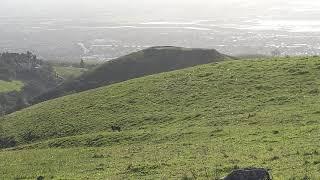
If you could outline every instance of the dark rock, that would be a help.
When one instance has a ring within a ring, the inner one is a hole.
[[[43,180],[46,179],[42,176],[39,176],[38,175],[37,180]]]
[[[115,131],[121,132],[119,131],[121,131],[121,127],[117,126],[113,126],[115,125],[111,126],[112,131],[116,132]]]
[[[244,169],[241,169],[235,170],[222,180],[271,180],[270,174],[269,174],[268,170],[261,168],[248,168]]]

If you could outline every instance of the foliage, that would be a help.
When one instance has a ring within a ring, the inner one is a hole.
[[[4,113],[8,113],[25,107],[32,98],[49,89],[58,85],[62,81],[57,78],[53,69],[50,65],[37,58],[36,56],[29,52],[25,53],[4,53],[0,54],[0,116]]]
[[[81,59],[80,64],[80,68],[85,68],[85,63],[83,59]]]

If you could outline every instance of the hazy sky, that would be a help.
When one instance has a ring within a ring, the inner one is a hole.
[[[107,14],[113,14],[115,18],[124,19],[144,19],[152,18],[165,20],[172,18],[207,18],[234,17],[256,15],[267,16],[271,9],[276,14],[284,14],[295,15],[295,11],[309,11],[311,8],[316,9],[320,8],[320,3],[315,0],[231,0],[1,0],[0,12],[0,16],[21,17],[44,17],[57,18],[61,17],[66,18],[71,18],[98,17]]]

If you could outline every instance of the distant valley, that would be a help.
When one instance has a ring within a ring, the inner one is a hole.
[[[97,61],[104,62],[140,50],[150,47],[160,45],[167,45],[180,46],[194,48],[198,47],[203,48],[211,48],[216,49],[223,53],[232,55],[251,54],[259,54],[270,55],[272,50],[279,49],[282,55],[313,55],[320,54],[319,32],[300,29],[295,29],[294,24],[310,24],[310,28],[317,29],[312,25],[316,22],[310,21],[299,21],[289,20],[277,21],[272,24],[267,20],[261,20],[260,17],[245,18],[236,20],[226,23],[220,20],[202,19],[194,20],[158,21],[122,22],[117,23],[86,20],[75,21],[71,19],[36,19],[30,22],[23,19],[15,21],[0,17],[2,23],[0,23],[0,51],[21,52],[28,51],[30,46],[33,52],[48,60],[77,62],[81,58],[91,61]]]

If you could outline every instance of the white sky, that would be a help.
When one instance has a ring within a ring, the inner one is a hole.
[[[264,16],[268,14],[270,9],[272,9],[280,14],[287,14],[312,10],[313,9],[320,9],[320,1],[316,0],[1,0],[0,12],[0,16],[21,17],[48,17],[53,18],[58,17],[73,18],[90,16],[95,17],[103,13],[111,13],[124,19],[126,18],[135,18],[142,19],[145,17],[154,17],[158,19],[163,18],[196,17],[200,18],[211,17],[234,17],[254,15],[259,15]]]

